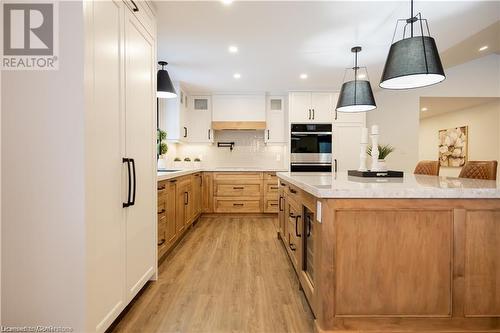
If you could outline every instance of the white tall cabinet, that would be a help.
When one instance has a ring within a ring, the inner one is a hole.
[[[156,169],[155,146],[156,131],[155,102],[156,63],[155,26],[153,13],[145,2],[115,0],[84,2],[86,50],[85,60],[86,90],[86,109],[85,113],[86,131],[86,232],[87,295],[86,306],[86,331],[104,332],[148,280],[155,277],[156,269]]]

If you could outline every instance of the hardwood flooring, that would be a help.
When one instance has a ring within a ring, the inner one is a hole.
[[[129,308],[127,312],[112,329],[113,332],[300,332],[313,332],[313,317],[303,293],[299,289],[298,280],[282,245],[276,236],[272,217],[242,216],[202,216],[198,222],[160,266],[158,282],[150,282]]]

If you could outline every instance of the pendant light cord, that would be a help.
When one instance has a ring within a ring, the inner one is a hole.
[[[355,62],[354,73],[355,77],[354,84],[354,105],[358,104],[357,103],[356,98],[357,100],[357,78],[358,64],[357,59],[358,53],[358,49],[356,49],[355,52]]]
[[[413,0],[410,0],[411,4],[410,9],[411,7],[410,12],[411,10],[410,16],[411,14],[410,18],[411,22],[410,23],[411,27],[410,25],[411,31],[411,37],[413,37],[413,16],[414,18],[413,13]]]

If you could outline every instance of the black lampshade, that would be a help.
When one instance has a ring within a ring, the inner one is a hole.
[[[178,97],[174,87],[172,82],[168,73],[164,68],[168,63],[161,61],[159,63],[162,67],[157,73],[157,98],[173,98]]]
[[[390,89],[406,89],[426,86],[438,83],[442,81],[446,78],[434,38],[427,36],[417,36],[400,40],[391,45],[387,59],[384,68],[380,84],[380,87]]]
[[[357,80],[353,81],[344,82],[342,86],[336,108],[337,111],[342,112],[363,112],[372,110],[376,108],[376,105],[373,93],[371,87],[370,82],[365,80]]]
[[[355,53],[355,62],[353,68],[346,69],[346,73],[352,73],[354,79],[346,81],[342,85],[338,101],[337,102],[336,111],[341,112],[364,112],[376,109],[376,104],[369,80],[362,80],[361,78],[369,77],[366,68],[367,67],[358,67],[358,53],[363,49],[359,46],[351,47],[351,52]],[[365,70],[364,74],[358,74],[360,70]]]
[[[446,78],[435,40],[431,38],[427,20],[422,18],[421,14],[413,15],[413,0],[410,0],[410,18],[398,20],[391,45],[384,68],[380,83],[380,87],[388,89],[404,89],[417,88],[432,85],[441,82]],[[404,26],[401,40],[394,42],[399,23],[404,23]],[[415,25],[417,28],[417,32],[421,35],[414,35]],[[424,28],[426,28],[426,35]]]

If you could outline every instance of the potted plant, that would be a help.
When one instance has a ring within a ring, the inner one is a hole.
[[[161,157],[168,152],[168,146],[166,142],[167,134],[167,132],[160,129],[158,129],[157,132],[157,157],[159,158]]]
[[[192,168],[192,166],[191,159],[189,157],[185,157],[184,160],[184,165],[186,169]]]
[[[194,161],[194,168],[198,169],[201,168],[201,159],[199,158],[195,158]]]
[[[175,157],[173,163],[175,169],[182,169],[182,162],[180,158],[179,157]]]
[[[385,160],[389,154],[391,154],[395,149],[395,148],[389,145],[380,145],[379,143],[378,148],[379,153],[378,156],[378,166],[381,172],[382,171],[387,171],[387,165]],[[368,146],[367,149],[367,154],[372,157],[372,146]]]

